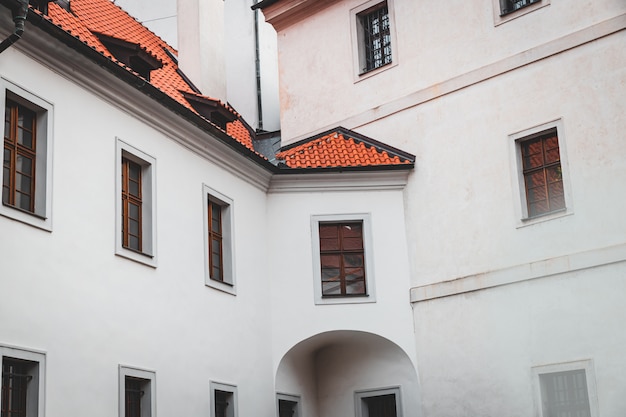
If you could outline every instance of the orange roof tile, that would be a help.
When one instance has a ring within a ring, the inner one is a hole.
[[[276,155],[277,159],[281,160],[290,168],[328,168],[401,165],[414,164],[414,156],[401,151],[347,129],[341,127],[284,148]]]
[[[156,87],[184,106],[197,113],[183,95],[183,92],[194,93],[194,88],[188,84],[178,71],[178,66],[176,61],[166,50],[175,56],[177,51],[110,0],[72,0],[70,3],[71,13],[54,3],[49,4],[48,18],[56,25],[118,64],[138,76],[133,70],[115,58],[97,36],[99,34],[136,44],[147,53],[163,63],[162,67],[151,71],[149,82]],[[251,133],[240,120],[236,120],[227,125],[226,133],[248,148],[253,150]],[[233,109],[216,99],[210,99],[217,102],[239,117]]]

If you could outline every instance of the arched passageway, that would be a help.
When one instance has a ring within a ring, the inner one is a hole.
[[[276,382],[276,392],[290,395],[298,401],[298,410],[294,417],[372,417],[374,408],[391,409],[397,406],[396,415],[404,417],[416,417],[420,415],[419,386],[415,367],[407,355],[398,345],[383,337],[367,332],[342,330],[322,333],[311,337],[298,343],[284,355],[277,369]],[[386,417],[393,414],[389,411],[379,415]],[[379,404],[386,401],[387,405]]]

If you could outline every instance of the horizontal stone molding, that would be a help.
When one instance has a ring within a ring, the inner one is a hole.
[[[618,245],[586,251],[547,259],[482,273],[458,278],[450,280],[412,288],[410,292],[410,301],[414,303],[462,294],[521,282],[554,276],[622,262],[626,262],[626,243]]]

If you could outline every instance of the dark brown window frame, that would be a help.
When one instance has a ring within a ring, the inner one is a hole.
[[[214,201],[209,197],[208,200],[208,241],[209,275],[211,279],[219,282],[226,283],[224,280],[224,256],[223,243],[224,237],[222,217],[223,217],[223,206],[220,204]],[[216,242],[218,246],[216,254],[218,257],[219,265],[215,265],[214,256]],[[214,222],[216,222],[218,226],[218,231],[214,227]]]
[[[526,200],[527,217],[530,219],[566,210],[565,191],[565,185],[563,179],[558,131],[556,126],[525,138],[519,139],[520,154],[522,165],[522,172],[524,179],[524,188]],[[542,151],[532,153],[531,146],[539,144]],[[538,177],[544,182],[538,185],[533,184],[533,177]],[[549,147],[548,141],[556,140],[556,146]],[[536,198],[536,194],[546,195],[544,199]],[[541,163],[536,162],[537,157],[541,157]],[[542,201],[545,202],[542,209],[539,205]],[[556,152],[557,158],[553,157]]]
[[[122,246],[127,249],[142,253],[143,247],[143,166],[125,156],[122,156],[122,215]],[[138,208],[138,219],[132,219],[129,212],[132,204]],[[130,232],[130,222],[134,220],[138,223],[138,231],[136,235]],[[136,169],[139,174],[137,180],[131,178],[132,169]],[[132,182],[137,184],[137,194],[132,193],[130,185]],[[134,236],[137,240],[137,245],[132,245],[131,241]]]
[[[35,210],[35,198],[37,154],[37,113],[21,104],[7,98],[5,112],[5,125],[3,153],[3,169],[2,200],[3,204],[34,214]],[[30,133],[32,143],[31,147],[19,143],[19,130]],[[31,166],[29,172],[18,170],[18,159],[21,157],[31,161]],[[30,186],[27,191],[19,187],[17,181],[17,174],[23,177],[30,178]],[[30,126],[20,126],[19,119],[22,114],[29,114],[31,123]],[[17,200],[18,193],[29,198],[28,206],[18,205]],[[8,161],[4,159],[7,152],[9,157]]]
[[[366,265],[364,243],[364,222],[361,220],[351,220],[349,221],[339,221],[319,222],[318,226],[319,230],[321,291],[322,298],[351,297],[360,297],[367,296],[367,284]],[[336,280],[324,280],[324,256],[338,256],[340,260],[338,279],[340,292],[337,294],[330,294],[324,290],[324,282],[337,282]],[[362,263],[360,267],[352,267],[356,269],[362,269],[362,278],[358,280],[362,285],[363,290],[356,293],[348,293],[347,288],[347,274],[346,269],[350,267],[345,264],[346,256],[356,256],[362,258]],[[350,249],[345,247],[344,229],[353,227],[357,225],[360,229],[360,248],[354,249]],[[338,244],[338,249],[329,249],[324,247],[322,227],[333,227],[337,228]]]

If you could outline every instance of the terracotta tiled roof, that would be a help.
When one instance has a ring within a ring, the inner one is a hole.
[[[123,63],[116,59],[99,39],[97,35],[104,35],[138,45],[146,53],[162,63],[162,67],[151,71],[149,82],[185,107],[195,111],[192,106],[183,96],[183,92],[194,93],[194,90],[178,71],[178,67],[175,57],[177,52],[163,40],[144,26],[122,9],[109,0],[72,0],[70,3],[71,13],[54,3],[49,3],[48,19],[64,30],[129,71],[139,75]],[[239,115],[235,113],[233,109],[217,100],[206,97],[216,101],[237,116],[237,120],[228,124],[226,130],[229,135],[248,148],[253,150],[251,133],[239,119]]]
[[[339,127],[333,130],[299,142],[282,149],[275,157],[280,160],[290,168],[330,168],[376,166],[413,165],[414,161],[414,156],[344,128]]]

